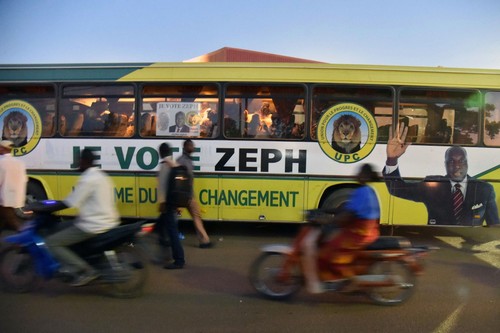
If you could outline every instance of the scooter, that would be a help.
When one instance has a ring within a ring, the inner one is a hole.
[[[423,272],[423,259],[432,250],[436,250],[436,247],[424,246],[413,246],[407,238],[399,236],[380,236],[377,240],[362,250],[356,252],[355,259],[351,264],[356,276],[339,279],[329,280],[329,276],[333,276],[327,265],[318,262],[319,276],[322,281],[324,290],[352,294],[366,294],[375,304],[386,305],[395,305],[403,303],[411,296],[416,285],[416,276]],[[332,222],[333,214],[318,210],[307,211],[306,219],[307,223],[301,228],[292,245],[282,245],[278,244],[263,246],[261,253],[251,265],[250,270],[250,282],[257,291],[268,298],[276,300],[288,299],[299,291],[304,283],[303,273],[301,263],[301,246],[303,241],[312,230]]]
[[[33,211],[35,218],[27,222],[19,233],[8,236],[2,240],[8,245],[2,252],[0,258],[0,279],[3,285],[8,291],[20,293],[32,291],[40,285],[41,281],[56,278],[66,283],[71,283],[77,276],[75,272],[63,271],[59,262],[52,256],[44,242],[43,235],[49,234],[57,229],[58,219],[53,213],[58,202],[53,200],[45,200],[29,204],[25,209]],[[119,226],[83,242],[71,246],[72,250],[87,262],[99,273],[99,277],[89,284],[101,284],[109,295],[116,297],[125,298],[139,297],[142,293],[148,276],[148,268],[144,256],[135,245],[136,234],[140,232],[144,221],[140,221],[135,223]]]

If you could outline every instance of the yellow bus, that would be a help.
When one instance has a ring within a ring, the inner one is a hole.
[[[386,163],[386,147],[392,129],[399,123],[408,129],[406,140],[412,143],[398,161],[399,178],[382,181],[373,185],[380,199],[382,210],[381,223],[387,225],[454,225],[453,217],[437,219],[431,215],[427,200],[398,194],[398,189],[416,184],[432,192],[441,183],[447,183],[445,153],[448,148],[458,145],[465,149],[468,159],[463,163],[469,176],[465,208],[473,220],[459,225],[498,224],[498,197],[494,194],[500,190],[500,133],[500,70],[350,65],[273,63],[143,63],[136,64],[8,65],[0,65],[0,120],[3,138],[15,142],[13,154],[24,161],[29,171],[28,199],[54,198],[61,199],[70,193],[78,176],[73,162],[83,147],[92,148],[99,157],[97,164],[114,179],[116,202],[123,217],[153,218],[157,216],[156,172],[159,159],[157,148],[164,141],[174,147],[174,159],[181,155],[183,141],[188,138],[194,141],[196,150],[192,157],[196,171],[195,194],[201,205],[204,220],[218,221],[304,222],[304,210],[320,207],[335,207],[345,200],[355,185],[353,177],[359,164],[372,163],[381,173]],[[442,192],[435,202],[444,209],[450,205]],[[486,184],[487,189],[479,191],[474,183]],[[443,175],[439,179],[428,175]]]

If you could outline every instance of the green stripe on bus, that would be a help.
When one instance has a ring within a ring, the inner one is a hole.
[[[48,65],[32,66],[9,68],[11,66],[0,66],[0,82],[5,81],[13,81],[17,82],[22,81],[28,82],[29,81],[116,81],[125,76],[150,64],[135,64],[130,66],[124,65],[117,66],[111,65],[85,65],[72,67],[66,66],[56,66]]]
[[[496,170],[500,169],[500,165],[498,165],[494,167],[484,171],[472,177],[476,178],[480,178],[485,176],[496,171]]]

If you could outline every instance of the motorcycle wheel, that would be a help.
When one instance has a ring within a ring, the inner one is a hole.
[[[123,245],[115,249],[118,264],[130,275],[125,281],[121,281],[111,282],[105,285],[105,287],[111,296],[119,298],[133,298],[141,296],[143,293],[144,289],[149,273],[146,259],[142,252],[132,244],[126,244],[128,245]]]
[[[413,293],[416,282],[416,277],[410,269],[404,262],[398,261],[380,261],[375,263],[371,266],[368,274],[389,276],[396,281],[393,286],[374,287],[369,289],[367,294],[370,299],[376,303],[382,305],[397,305],[402,303],[408,299]]]
[[[260,255],[253,263],[250,268],[250,282],[256,290],[268,298],[278,300],[286,299],[298,292],[301,287],[302,278],[298,266],[293,269],[290,273],[290,277],[285,281],[281,281],[278,279],[278,275],[281,271],[285,260],[286,260],[286,255],[282,253],[266,252]]]
[[[24,247],[13,246],[7,248],[2,252],[0,262],[0,277],[2,284],[6,291],[18,293],[25,293],[33,290],[38,287],[41,281],[40,277],[36,273],[35,263],[32,257]]]

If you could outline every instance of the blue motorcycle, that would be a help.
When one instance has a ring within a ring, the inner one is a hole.
[[[77,277],[75,273],[60,270],[60,264],[51,254],[45,245],[43,236],[52,233],[60,225],[58,218],[52,214],[58,202],[53,200],[45,200],[32,203],[26,208],[34,212],[35,218],[27,223],[19,233],[8,236],[2,240],[8,245],[1,253],[0,262],[0,278],[5,288],[9,291],[20,293],[32,291],[44,280],[56,278],[66,283],[70,283]],[[99,277],[90,284],[101,284],[110,295],[123,298],[139,297],[142,293],[148,276],[147,260],[136,245],[137,235],[141,231],[144,221],[119,226],[83,242],[71,246],[72,250],[99,272]]]

